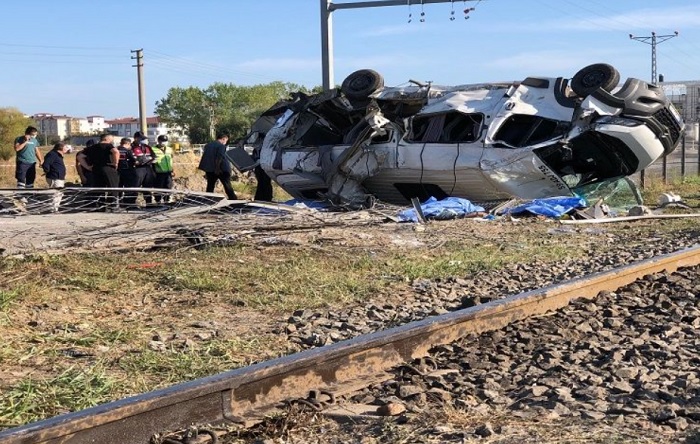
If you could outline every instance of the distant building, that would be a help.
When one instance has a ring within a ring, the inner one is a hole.
[[[70,121],[72,118],[65,115],[56,115],[48,113],[39,113],[32,116],[31,117],[36,123],[41,136],[46,137],[56,137],[62,140],[64,140],[69,137],[71,129]]]
[[[36,123],[41,136],[46,137],[57,138],[61,140],[68,140],[69,138],[81,135],[96,135],[105,131],[107,127],[104,117],[100,116],[89,116],[86,118],[63,115],[57,115],[49,113],[38,113],[31,117]]]
[[[660,82],[659,84],[680,113],[686,123],[686,135],[692,141],[696,143],[700,140],[700,81],[694,81]]]
[[[86,126],[85,124],[86,131],[82,132],[93,134],[99,134],[103,133],[107,130],[108,126],[103,116],[98,116],[88,116],[85,118]]]
[[[170,126],[162,122],[158,116],[147,117],[147,137],[151,143],[156,142],[158,135],[165,135],[176,138],[182,141],[185,137],[181,128],[176,126]],[[119,137],[132,137],[135,132],[140,131],[139,119],[135,117],[127,117],[104,121],[108,126],[108,131]]]

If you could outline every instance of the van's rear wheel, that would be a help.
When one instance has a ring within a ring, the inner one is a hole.
[[[363,69],[354,72],[346,77],[341,86],[341,90],[348,98],[357,99],[365,99],[372,94],[380,89],[384,87],[384,78],[377,72],[370,69]]]
[[[619,71],[611,65],[603,63],[588,65],[577,72],[571,80],[571,88],[579,97],[585,97],[589,95],[600,88],[606,91],[610,92],[619,84],[620,78]]]

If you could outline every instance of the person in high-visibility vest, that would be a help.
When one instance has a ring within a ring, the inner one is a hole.
[[[168,144],[168,137],[165,135],[161,135],[157,137],[157,144],[151,148],[155,158],[153,164],[155,172],[155,188],[173,189],[173,179],[174,175],[173,168],[173,150]],[[154,195],[156,203],[161,202],[161,198],[166,203],[168,199],[157,193]]]

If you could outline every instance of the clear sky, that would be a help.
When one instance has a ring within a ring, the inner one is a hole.
[[[0,107],[13,106],[28,114],[45,112],[75,116],[100,115],[110,118],[138,115],[137,77],[130,50],[144,48],[147,108],[151,115],[156,101],[164,97],[170,87],[207,86],[214,82],[253,84],[279,80],[312,86],[321,84],[319,0],[115,0],[107,2],[88,0],[35,0],[31,2],[4,1],[1,7],[4,27],[0,39]],[[411,6],[343,10],[334,12],[335,82],[340,84],[345,76],[356,69],[372,68],[382,73],[390,86],[412,79],[429,80],[445,85],[521,79],[529,75],[572,76],[579,68],[594,62],[608,62],[619,68],[622,78],[633,77],[651,80],[651,46],[629,39],[629,34],[644,36],[681,33],[657,47],[658,71],[667,80],[700,80],[700,0],[486,0],[465,2],[476,7],[465,21],[463,0],[421,7],[420,0],[410,0]]]

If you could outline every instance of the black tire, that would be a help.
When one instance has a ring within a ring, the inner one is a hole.
[[[341,86],[341,90],[348,98],[359,99],[364,99],[384,87],[384,78],[377,72],[370,69],[363,69],[354,72],[346,77]]]
[[[619,83],[620,79],[619,71],[611,65],[603,63],[598,63],[587,66],[577,72],[571,80],[571,88],[579,97],[585,97],[591,94],[600,88],[610,93]]]

